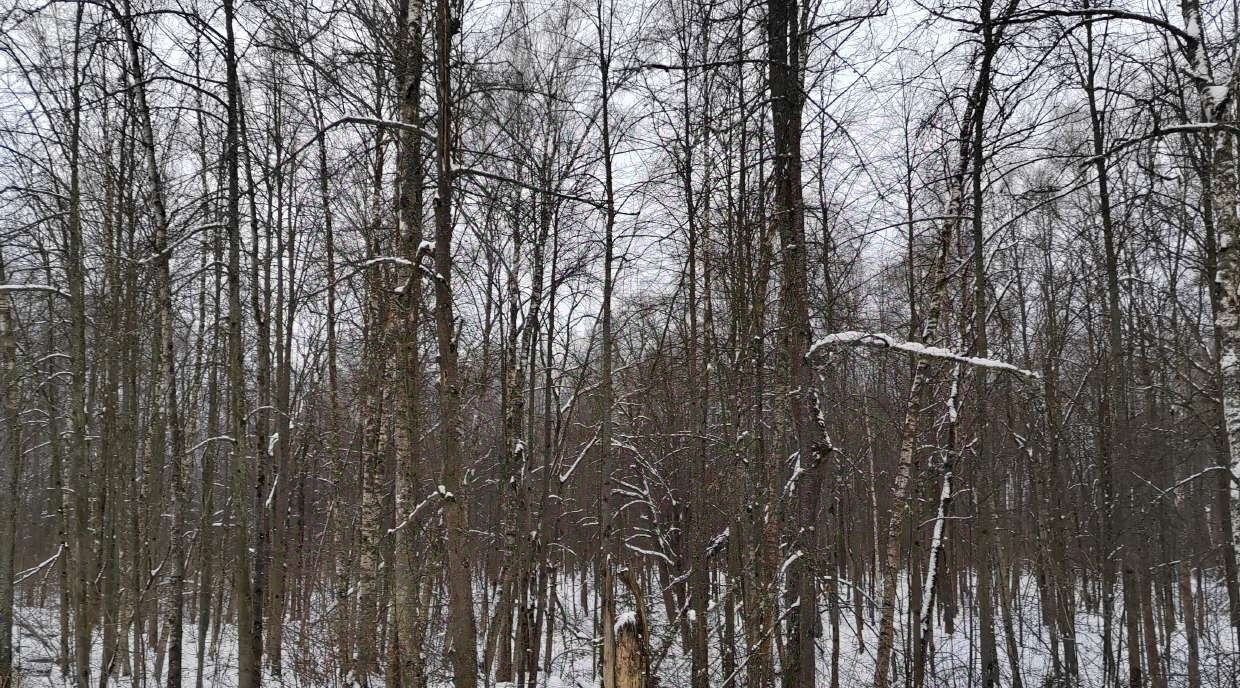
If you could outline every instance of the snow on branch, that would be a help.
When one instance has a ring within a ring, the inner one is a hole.
[[[55,294],[66,299],[70,298],[69,294],[53,286],[37,284],[0,284],[0,292],[10,292],[33,291],[47,292]]]
[[[1150,25],[1166,32],[1182,44],[1194,45],[1201,40],[1192,27],[1182,28],[1165,19],[1150,15],[1113,8],[1097,7],[1090,8],[1038,9],[1020,12],[994,21],[1000,24],[1021,24],[1034,23],[1051,18],[1069,18],[1129,20]]]
[[[56,561],[60,557],[64,550],[64,546],[62,543],[53,555],[39,564],[24,571],[19,572],[13,582],[15,586],[20,584],[32,577]]]
[[[896,350],[915,355],[925,356],[1011,373],[1032,380],[1040,379],[1040,374],[1034,371],[1026,370],[1005,362],[993,359],[965,356],[943,348],[924,345],[919,343],[901,341],[887,334],[855,331],[847,331],[829,335],[814,343],[807,354],[807,358],[812,358],[820,350],[838,345],[857,346]]]
[[[674,566],[675,562],[662,551],[646,549],[628,542],[623,545],[631,551],[640,555],[660,559],[669,565]]]
[[[197,450],[211,443],[219,441],[235,442],[233,437],[225,435],[215,436],[207,438],[185,451],[186,455],[192,454]]]
[[[1191,122],[1182,124],[1160,127],[1140,135],[1129,138],[1121,139],[1113,146],[1099,155],[1084,157],[1079,164],[1083,167],[1094,164],[1101,158],[1111,157],[1135,145],[1154,139],[1161,138],[1177,134],[1187,134],[1215,130],[1240,136],[1240,127],[1222,122]],[[1219,97],[1217,93],[1214,97]]]
[[[364,268],[382,264],[393,264],[401,266],[410,267],[414,265],[413,262],[405,258],[397,256],[379,256],[364,260],[358,267]]]
[[[437,491],[432,493],[416,504],[400,523],[387,530],[388,535],[394,534],[409,525],[423,508],[442,495],[447,498],[452,494],[444,491]]]

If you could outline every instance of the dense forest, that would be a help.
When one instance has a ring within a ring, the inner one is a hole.
[[[1240,677],[1240,216],[1240,4],[1235,0],[483,0],[7,0],[0,16],[0,687],[351,686],[568,688],[1235,687]]]

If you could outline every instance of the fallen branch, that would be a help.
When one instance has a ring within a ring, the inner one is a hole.
[[[919,356],[925,356],[1010,373],[1032,380],[1040,379],[1040,374],[1034,371],[1023,369],[1006,362],[987,358],[965,356],[942,348],[898,340],[886,334],[854,331],[847,331],[829,335],[817,341],[810,348],[806,358],[812,359],[820,350],[838,345],[857,346],[884,349],[892,349]]]

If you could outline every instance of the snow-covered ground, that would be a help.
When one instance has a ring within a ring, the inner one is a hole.
[[[593,617],[588,609],[582,609],[572,579],[561,580],[550,677],[540,676],[539,685],[549,688],[595,687],[595,654],[592,642]],[[69,685],[57,665],[59,623],[57,609],[23,606],[18,608],[14,641],[20,688],[56,688]],[[327,619],[287,623],[282,677],[277,677],[268,668],[265,682],[276,685],[330,688],[351,683],[338,679],[329,663]],[[1231,630],[1226,625],[1226,593],[1216,585],[1205,591],[1204,627],[1200,629],[1200,661],[1202,685],[1211,688],[1234,688],[1240,684],[1240,659]],[[978,625],[969,610],[972,601],[963,599],[953,634],[945,634],[942,627],[936,629],[934,650],[927,687],[964,688],[978,684]],[[1034,581],[1023,580],[1013,624],[1023,683],[1028,688],[1047,686],[1051,671],[1050,639],[1041,624]],[[862,627],[857,629],[853,610],[847,603],[840,613],[840,686],[867,687],[872,679],[877,616],[864,609]],[[652,620],[652,644],[656,656],[664,655],[656,670],[664,687],[687,686],[688,660],[681,654],[678,632],[667,623],[661,604],[647,610]],[[1103,671],[1102,618],[1083,611],[1077,616],[1077,639],[1082,688],[1101,687]],[[203,685],[227,688],[236,684],[236,638],[234,628],[226,626],[210,638],[203,669]],[[1167,639],[1160,634],[1161,653],[1169,658],[1169,686],[1187,686],[1187,644],[1177,604],[1177,630]],[[193,687],[198,672],[196,629],[186,627],[183,685]],[[820,684],[826,685],[830,670],[831,622],[824,610],[822,636],[819,640]],[[433,652],[430,660],[431,680],[437,685],[450,686],[450,676],[442,658]],[[996,627],[1003,686],[1012,684],[1002,627]],[[902,667],[907,646],[903,623],[897,627],[897,667]],[[117,669],[109,684],[118,688],[134,686],[132,677]],[[101,661],[101,638],[94,637],[92,672],[97,678]],[[155,652],[146,653],[146,686],[154,683]],[[714,650],[712,685],[721,685],[724,677]],[[1116,664],[1126,676],[1125,654],[1116,654]],[[720,635],[713,627],[710,637],[716,651]],[[1122,619],[1116,619],[1116,633],[1122,632]],[[895,685],[904,682],[898,670]],[[661,652],[668,641],[672,644],[666,653]]]

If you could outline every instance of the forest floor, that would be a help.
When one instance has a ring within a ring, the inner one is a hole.
[[[574,580],[564,579],[557,609],[550,677],[539,676],[539,685],[548,688],[590,688],[596,686],[592,615],[581,604]],[[58,668],[59,615],[55,607],[20,606],[14,635],[18,688],[59,688],[71,685]],[[266,670],[265,684],[311,688],[336,688],[359,683],[340,679],[329,663],[328,623],[312,620],[287,626],[282,675]],[[1240,653],[1226,624],[1226,594],[1220,587],[1212,586],[1202,594],[1200,653],[1201,681],[1205,688],[1237,688],[1240,684]],[[952,634],[936,628],[934,653],[926,685],[931,688],[967,688],[978,684],[978,628],[968,600],[964,600]],[[1012,640],[1017,650],[1022,683],[1027,688],[1047,687],[1052,670],[1051,638],[1041,624],[1034,581],[1022,581],[1012,617]],[[840,612],[839,685],[855,688],[871,685],[877,618],[868,608],[862,612],[862,628],[857,628],[855,611],[846,603]],[[688,660],[681,652],[677,625],[669,624],[660,604],[650,610],[653,654],[659,659],[657,673],[664,688],[687,686]],[[203,663],[203,686],[226,688],[236,685],[236,630],[227,624],[211,634]],[[1103,673],[1102,618],[1084,610],[1077,617],[1077,640],[1082,688],[1101,687]],[[1161,656],[1169,657],[1168,686],[1187,686],[1187,643],[1179,617],[1169,638],[1160,630]],[[145,681],[134,681],[134,663],[115,672],[108,685],[118,688],[166,683],[155,678],[157,651],[146,652]],[[832,646],[830,615],[824,610],[819,644],[820,684],[829,686]],[[196,628],[186,626],[182,686],[194,686],[198,671]],[[436,648],[429,648],[431,680],[434,688],[450,687],[450,675]],[[1005,631],[999,620],[996,630],[1003,686],[1013,685]],[[903,624],[898,624],[896,685],[901,685],[908,643]],[[722,684],[725,678],[718,660],[719,628],[712,628],[712,686]],[[92,676],[98,677],[101,664],[101,638],[96,634],[92,656]],[[1126,646],[1121,638],[1115,659],[1122,675],[1126,675]],[[1116,634],[1122,633],[1122,619],[1115,619]]]

